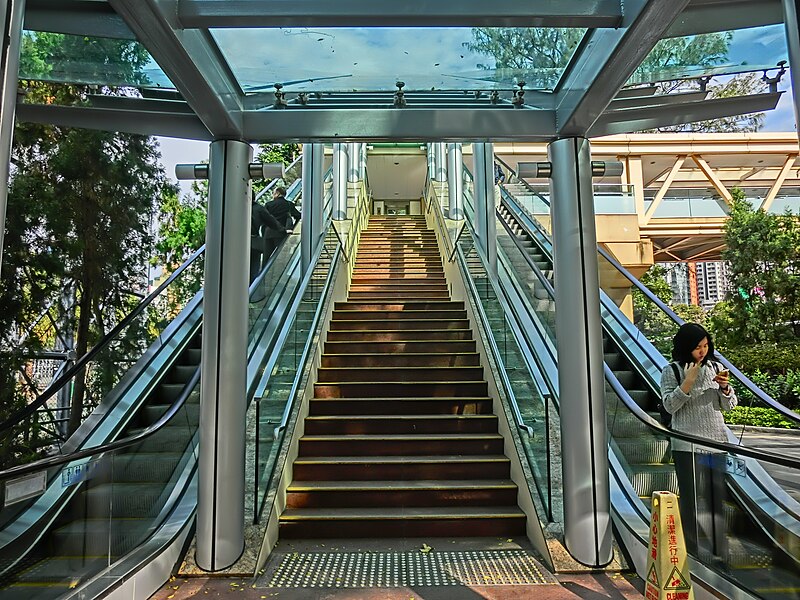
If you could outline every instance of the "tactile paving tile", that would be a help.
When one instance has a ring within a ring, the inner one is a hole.
[[[378,588],[424,586],[473,586],[557,584],[555,578],[531,555],[523,550],[493,550],[461,552],[433,551],[427,554],[419,552],[393,553],[293,553],[285,556],[269,582],[269,587],[297,588]]]

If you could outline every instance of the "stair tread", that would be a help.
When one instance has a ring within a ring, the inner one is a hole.
[[[281,516],[281,520],[324,519],[352,519],[367,520],[390,519],[428,519],[432,518],[445,519],[484,518],[524,518],[525,514],[518,507],[504,506],[496,507],[488,506],[486,507],[409,507],[385,508],[287,508]]]
[[[364,456],[331,456],[299,457],[295,460],[295,464],[360,464],[367,463],[371,464],[390,463],[451,463],[474,462],[509,462],[508,458],[504,455],[481,454],[483,455],[410,455]]]
[[[459,480],[431,480],[407,480],[403,481],[391,480],[322,480],[294,482],[288,487],[288,492],[313,491],[347,491],[370,490],[419,490],[442,489],[483,489],[488,488],[505,489],[516,488],[516,484],[509,479]]]
[[[409,401],[423,401],[427,402],[433,400],[440,401],[477,402],[482,402],[491,401],[491,398],[487,396],[441,396],[429,397],[422,396],[418,397],[359,397],[337,398],[312,398],[311,402],[317,402],[346,401],[367,402],[373,403],[382,402]]]
[[[347,441],[377,441],[381,440],[390,441],[401,441],[405,440],[412,441],[448,440],[453,441],[462,440],[495,439],[502,439],[501,434],[477,433],[447,433],[425,434],[388,434],[381,433],[377,434],[364,434],[304,435],[300,441],[334,441],[338,440]]]
[[[422,419],[427,420],[471,420],[480,419],[487,420],[496,419],[496,415],[490,414],[450,415],[451,414],[411,415],[405,414],[401,415],[393,414],[384,414],[378,415],[371,414],[367,415],[308,415],[305,420],[320,421],[328,420],[333,421],[339,420],[347,422],[354,420],[418,420]]]

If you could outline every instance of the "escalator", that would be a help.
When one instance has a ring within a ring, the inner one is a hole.
[[[4,598],[46,599],[70,596],[97,597],[125,581],[136,570],[153,563],[160,553],[168,569],[175,563],[191,534],[196,498],[202,292],[198,293],[173,320],[85,421],[74,436],[56,454],[34,463],[16,466],[0,473],[5,493],[0,540],[0,594]],[[324,278],[337,256],[338,238],[327,235],[320,239],[311,269],[302,277],[299,236],[294,235],[281,245],[250,287],[247,387],[249,402],[270,378],[277,387],[281,378],[293,377],[299,366],[280,363],[285,351],[287,331],[291,330],[296,342],[310,337],[314,311],[320,300],[314,280]],[[287,321],[287,306],[297,307]],[[288,191],[298,194],[300,182]],[[250,477],[259,477],[255,466]]]
[[[633,504],[632,510],[646,524],[649,513],[649,500],[654,490],[679,491],[670,451],[670,433],[659,426],[652,426],[657,420],[658,384],[660,371],[667,361],[627,319],[607,295],[602,293],[603,345],[607,384],[606,400],[613,484],[626,489],[624,494]],[[714,563],[710,580],[721,576],[762,597],[800,598],[800,554],[798,550],[800,511],[798,504],[767,475],[759,462],[742,454],[741,446],[728,455],[729,472],[744,471],[728,476],[729,500],[725,506],[725,519],[728,529],[729,549],[721,564]],[[519,290],[544,331],[552,336],[556,308],[552,285],[551,245],[547,233],[530,212],[526,211],[516,202],[513,186],[505,186],[498,212],[498,258],[515,278]],[[766,396],[722,357],[722,361],[738,378],[736,385],[754,391],[762,398]],[[600,267],[622,269],[611,257],[601,252]],[[764,399],[790,418],[798,416],[768,397]],[[712,561],[712,556],[701,549],[697,559],[707,567]],[[800,462],[788,460],[788,466],[796,471]],[[640,554],[646,543],[640,540],[635,553]],[[616,521],[618,529],[626,526],[619,517]],[[525,194],[531,193],[521,184],[517,184]],[[642,411],[638,415],[631,405]]]

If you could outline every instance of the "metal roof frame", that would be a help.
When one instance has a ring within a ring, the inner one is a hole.
[[[428,140],[548,141],[562,137],[619,133],[773,109],[781,92],[708,100],[699,91],[657,95],[655,85],[621,89],[660,38],[723,27],[771,23],[782,20],[781,0],[529,0],[498,0],[490,4],[477,0],[453,3],[418,0],[387,4],[366,0],[187,0],[27,0],[26,27],[66,33],[138,39],[151,54],[178,91],[142,90],[144,99],[94,97],[88,107],[36,106],[19,102],[18,118],[77,126],[200,139],[243,139],[251,141]],[[401,102],[395,102],[397,90],[366,92],[280,95],[244,92],[209,31],[213,27],[280,27],[285,26],[366,27],[492,26],[583,27],[590,28],[553,93],[526,90],[522,104],[484,92],[406,92]]]

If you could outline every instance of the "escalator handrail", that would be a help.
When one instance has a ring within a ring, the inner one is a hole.
[[[518,238],[511,229],[508,223],[504,220],[497,209],[496,213],[501,223],[513,241],[515,245],[520,252],[539,281],[545,288],[550,296],[554,299],[555,297],[555,289],[530,256],[525,250]]]
[[[761,401],[769,406],[791,421],[800,424],[800,415],[778,402],[753,383],[750,379],[725,357],[717,352],[716,359],[723,364],[748,391]],[[657,306],[678,325],[682,325],[686,322],[646,287],[626,270],[623,266],[604,249],[598,245],[597,250],[613,267],[652,302]],[[519,211],[523,209],[517,206],[516,202],[512,195],[507,192],[502,200],[512,202]],[[550,235],[543,233],[548,240]],[[533,223],[537,224],[534,218]],[[519,224],[524,227],[524,223]],[[662,367],[664,365],[656,365]]]
[[[761,461],[767,462],[795,469],[800,469],[800,459],[746,446],[717,441],[672,429],[664,426],[640,407],[631,397],[616,377],[610,367],[604,362],[604,375],[605,379],[632,414],[655,434],[679,439],[703,447],[709,447],[733,454],[742,455]]]
[[[51,383],[45,391],[34,401],[10,416],[0,424],[0,433],[5,431],[17,425],[27,418],[42,406],[58,391],[65,385],[100,352],[105,349],[118,334],[123,330],[137,317],[169,286],[174,282],[176,278],[204,253],[206,244],[203,244],[163,282],[143,300],[96,344],[57,379]]]
[[[65,455],[57,455],[48,457],[23,465],[19,465],[0,471],[0,481],[67,463],[90,456],[108,452],[133,445],[153,435],[165,425],[183,405],[198,383],[200,378],[200,367],[198,366],[193,373],[192,377],[172,404],[167,410],[156,422],[134,435],[96,446],[75,451]],[[279,244],[262,271],[262,276],[269,271],[269,267],[274,263],[281,247],[287,242],[285,238]],[[256,282],[251,285],[250,291],[256,288]]]
[[[75,451],[65,455],[57,455],[41,459],[24,465],[20,465],[0,471],[0,481],[18,477],[34,472],[44,470],[88,457],[98,455],[134,445],[153,435],[164,427],[183,406],[196,387],[200,380],[200,365],[194,371],[190,379],[184,387],[179,395],[162,416],[154,423],[136,434],[122,438],[93,447]]]

